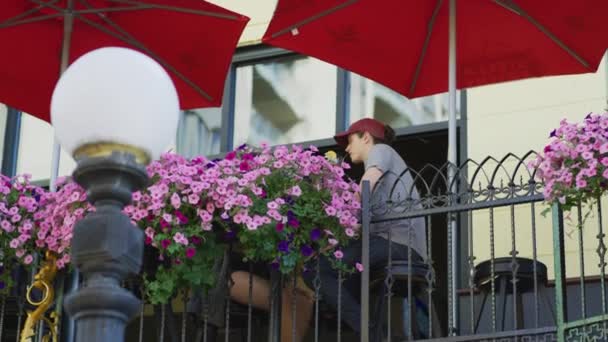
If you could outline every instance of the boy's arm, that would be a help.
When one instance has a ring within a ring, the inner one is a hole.
[[[370,183],[370,191],[372,191],[373,190],[375,185],[380,178],[383,174],[382,170],[381,170],[377,167],[369,167],[365,172],[361,180],[360,187],[361,189],[362,187],[363,181],[369,181]],[[361,200],[360,196],[360,192],[357,192],[357,197],[359,201]]]

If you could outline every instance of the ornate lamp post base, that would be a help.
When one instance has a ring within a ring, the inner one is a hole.
[[[145,169],[137,163],[133,154],[113,152],[110,156],[81,159],[73,175],[76,182],[87,190],[88,200],[98,209],[76,224],[72,241],[72,259],[74,264],[84,276],[84,287],[65,299],[65,309],[76,321],[76,342],[119,342],[124,340],[125,325],[139,312],[140,302],[133,294],[121,287],[121,281],[130,274],[139,272],[142,263],[143,249],[143,234],[121,210],[131,201],[131,193],[145,186],[148,179]]]

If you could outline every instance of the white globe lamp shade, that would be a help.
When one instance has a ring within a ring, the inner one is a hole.
[[[95,50],[83,55],[67,68],[56,85],[51,102],[51,121],[60,144],[72,155],[78,159],[81,154],[88,155],[91,151],[108,149],[140,151],[149,159],[157,159],[175,139],[179,112],[179,101],[175,87],[166,71],[155,61],[146,55],[132,49],[112,47]]]

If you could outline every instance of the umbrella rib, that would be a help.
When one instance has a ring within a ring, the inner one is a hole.
[[[45,7],[48,8],[53,9],[63,14],[65,13],[65,9],[61,7],[54,5],[55,2],[58,2],[53,0],[53,1],[46,2],[39,0],[28,0],[31,2],[41,7]]]
[[[239,16],[230,14],[213,12],[209,11],[196,10],[187,8],[173,6],[143,3],[138,1],[130,0],[106,0],[109,2],[119,3],[123,4],[134,5],[140,5],[147,6],[151,9],[159,9],[185,13],[219,18],[233,20],[239,20],[242,18]]]
[[[290,26],[276,32],[271,35],[272,40],[273,39],[286,33],[290,32],[295,29],[326,16],[351,5],[357,2],[359,0],[350,0],[341,4],[328,9],[316,14]]]
[[[63,17],[65,15],[62,13],[57,13],[59,14],[54,14],[42,16],[40,16],[33,18],[16,21],[7,22],[7,21],[0,23],[0,29],[15,26],[43,21],[55,18]]]
[[[74,14],[97,14],[113,12],[124,12],[138,10],[142,10],[149,9],[153,8],[153,7],[145,5],[139,5],[135,6],[136,5],[129,7],[124,7],[102,8],[95,8],[83,10],[78,10],[74,11]]]
[[[119,39],[140,49],[156,60],[160,64],[176,75],[180,79],[209,101],[214,100],[210,95],[182,74],[180,72],[149,49],[143,44],[138,41],[118,25],[112,21],[105,17],[101,17],[107,24],[111,26],[119,32],[117,33],[81,16],[76,15],[76,18],[93,27],[103,32]],[[89,8],[91,7],[86,0],[81,0],[79,1]]]
[[[509,0],[504,1],[502,0],[494,0],[494,2],[501,6],[518,14],[528,21],[554,42],[586,68],[588,69],[590,68],[589,63],[570,48],[562,41],[546,28],[527,13],[520,7],[511,1]]]
[[[432,35],[436,18],[443,3],[443,0],[438,0],[434,10],[427,28],[427,32],[423,46],[421,55],[418,61],[409,91],[410,95],[414,92],[421,70],[428,48],[430,41],[431,35]]]
[[[14,26],[12,25],[7,25],[12,23],[13,22],[20,22],[19,20],[39,11],[40,7],[36,8],[34,8],[26,11],[14,17],[5,20],[4,22],[0,23],[0,27],[5,27]],[[58,1],[59,0],[51,0],[53,1],[47,4],[52,4]],[[41,6],[42,8],[42,5],[38,5]]]

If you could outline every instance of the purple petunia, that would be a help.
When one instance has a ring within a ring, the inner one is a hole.
[[[278,250],[281,252],[285,253],[289,252],[289,243],[290,242],[282,240],[284,241],[280,241],[278,245]]]
[[[321,230],[318,228],[313,228],[310,233],[310,237],[311,241],[316,241],[320,238],[321,234]]]
[[[300,222],[295,218],[291,218],[290,220],[289,218],[287,224],[292,227],[297,228],[300,226]]]
[[[234,231],[230,230],[225,232],[224,237],[227,240],[231,240],[235,238],[236,234]]]
[[[309,257],[314,251],[312,247],[308,245],[303,245],[301,248],[301,254],[306,257]]]

